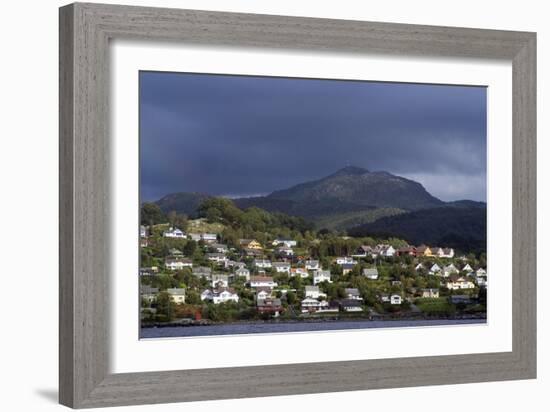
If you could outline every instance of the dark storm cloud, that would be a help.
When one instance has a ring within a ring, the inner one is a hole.
[[[298,79],[143,72],[140,76],[140,98],[141,190],[144,201],[156,199],[168,193],[183,191],[237,196],[261,194],[325,176],[347,165],[354,165],[373,170],[383,170],[417,180],[433,194],[445,200],[463,199],[486,200],[486,89],[481,87],[471,87]]]

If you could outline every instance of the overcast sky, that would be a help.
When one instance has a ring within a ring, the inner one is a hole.
[[[362,167],[373,171],[382,170],[419,181],[433,195],[443,200],[468,199],[486,201],[486,89],[482,87],[407,84],[354,81],[322,80],[151,72],[140,72],[140,177],[142,200],[156,200],[171,192],[201,192],[215,195],[248,196],[267,193],[326,176],[347,165]]]

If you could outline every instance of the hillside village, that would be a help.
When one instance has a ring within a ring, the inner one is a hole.
[[[185,325],[274,320],[289,321],[357,319],[450,318],[485,317],[487,277],[485,256],[464,253],[442,245],[411,245],[401,239],[350,238],[341,234],[315,232],[284,216],[272,215],[260,209],[236,212],[229,203],[214,203],[204,206],[202,217],[191,220],[174,214],[165,218],[149,218],[146,212],[140,230],[140,247],[141,255],[140,276],[142,325],[180,324]],[[245,233],[254,237],[238,237]]]

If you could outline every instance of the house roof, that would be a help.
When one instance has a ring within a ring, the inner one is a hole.
[[[286,262],[275,262],[271,264],[273,265],[271,266],[278,267],[290,267],[290,263]]]
[[[185,295],[185,289],[183,288],[170,288],[165,291],[171,295]]]
[[[269,276],[252,276],[250,280],[252,282],[272,282],[273,280],[273,278]]]
[[[313,292],[317,292],[319,291],[319,287],[317,286],[313,286],[307,285],[306,287],[305,285],[305,289],[306,293],[308,291]]]
[[[346,288],[345,291],[346,294],[351,295],[358,295],[360,294],[358,289],[356,288]]]
[[[377,268],[364,268],[363,271],[363,275],[365,276],[374,275],[378,275],[378,271]]]

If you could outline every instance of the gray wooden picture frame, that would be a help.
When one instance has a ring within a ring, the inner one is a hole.
[[[60,403],[75,408],[268,396],[535,378],[536,372],[536,33],[277,16],[77,3],[60,8],[60,304],[59,313]],[[109,98],[109,40],[118,38],[184,42],[202,45],[216,44],[301,50],[324,50],[360,53],[380,53],[505,59],[512,62],[513,68],[513,335],[512,352],[281,365],[117,374],[109,374],[108,313],[108,272]]]

